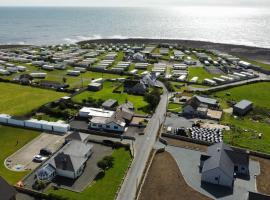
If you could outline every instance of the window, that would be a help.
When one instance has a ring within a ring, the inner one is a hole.
[[[106,128],[110,128],[110,125],[106,125]]]
[[[102,125],[100,124],[97,126],[100,128],[102,128]]]
[[[241,170],[245,170],[245,167],[242,167]]]
[[[215,181],[218,181],[219,179],[219,177],[215,177]]]
[[[118,129],[118,126],[114,126],[114,129]]]
[[[93,123],[92,126],[95,127],[96,127],[96,124]]]

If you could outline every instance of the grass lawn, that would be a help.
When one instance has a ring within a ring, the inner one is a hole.
[[[260,107],[270,109],[270,105],[269,101],[270,97],[270,82],[260,82],[262,83],[258,83],[241,86],[225,90],[212,93],[213,96],[218,97],[223,101],[230,100],[241,101],[239,100],[246,99],[251,101],[255,104],[253,105]],[[225,95],[229,93],[229,96]]]
[[[121,104],[125,103],[126,99],[131,102],[133,103],[137,113],[144,113],[143,108],[147,107],[148,105],[149,104],[145,101],[143,96],[131,95],[130,95],[126,93],[113,93],[113,89],[120,83],[104,82],[103,88],[102,90],[97,92],[87,91],[80,94],[72,98],[73,101],[75,102],[82,103],[83,99],[87,99],[90,97],[97,99],[101,99],[105,101],[105,100],[110,99],[114,99],[118,100],[118,103]]]
[[[201,83],[204,79],[208,78],[210,79],[218,75],[211,74],[208,72],[202,67],[189,67],[188,70],[188,78],[190,81],[193,77],[197,77],[199,78],[198,81],[199,82]]]
[[[228,114],[224,114],[222,121],[223,124],[229,124],[229,126],[233,126],[237,128],[231,130],[224,133],[224,141],[232,145],[266,153],[270,153],[270,125],[265,123],[260,122],[256,122],[246,117],[242,119],[236,119],[232,116]],[[259,139],[258,134],[260,133],[264,134],[263,135],[261,139]]]
[[[182,110],[182,105],[175,103],[169,103],[168,106],[168,110],[174,112],[181,112]]]
[[[39,132],[28,130],[10,127],[6,126],[1,126],[0,124],[0,153],[1,151],[0,158],[0,163],[1,161],[0,168],[0,176],[1,176],[5,179],[11,184],[15,184],[16,183],[24,177],[28,172],[14,172],[7,169],[4,165],[4,160],[9,156],[16,152],[19,149],[39,135]],[[16,144],[18,140],[18,144],[16,146]]]
[[[4,83],[0,83],[0,92],[1,90],[0,97],[0,113],[10,114],[11,115],[23,115],[41,106],[42,105],[60,98],[66,95],[65,93],[56,92],[51,90],[42,89],[29,87],[30,86],[23,86],[14,84]]]
[[[115,199],[115,196],[119,186],[120,186],[122,178],[123,178],[129,165],[131,161],[131,157],[129,151],[127,151],[122,148],[113,151],[112,155],[114,158],[114,166],[106,172],[105,176],[97,181],[81,193],[77,193],[65,190],[64,189],[54,190],[51,187],[47,192],[48,194],[52,194],[59,195],[63,197],[67,197],[71,200],[111,200]]]

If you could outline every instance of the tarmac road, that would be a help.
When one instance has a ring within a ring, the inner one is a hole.
[[[160,125],[164,122],[165,118],[168,99],[169,94],[167,90],[164,85],[160,82],[157,83],[163,87],[163,93],[159,104],[154,114],[148,124],[145,130],[145,138],[139,142],[134,145],[136,145],[135,149],[137,150],[134,158],[130,168],[120,190],[118,194],[117,200],[132,200],[136,198],[136,193],[138,185],[140,181],[143,176],[143,172],[147,164],[148,159],[151,151],[156,141]]]

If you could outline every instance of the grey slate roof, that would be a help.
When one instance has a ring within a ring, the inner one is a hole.
[[[84,141],[88,138],[89,135],[82,133],[78,132],[74,132],[72,133],[65,138],[66,142],[67,141],[75,140],[83,142]]]
[[[54,167],[58,169],[61,169],[74,172],[78,170],[87,160],[88,158],[84,156],[93,148],[93,145],[74,140],[72,140],[62,148],[58,154],[53,157],[50,161],[50,164]]]
[[[227,145],[223,143],[217,143],[207,148],[209,149],[208,150],[207,155],[209,158],[205,160],[202,170],[202,172],[205,172],[212,169],[219,168],[228,176],[233,179],[234,175],[234,167],[236,164],[248,166],[249,164],[249,159],[248,154],[233,149]]]
[[[241,101],[235,105],[233,106],[240,109],[244,109],[250,106],[251,104],[252,106],[252,102],[251,102],[247,100],[243,100]]]
[[[208,98],[196,95],[195,98],[197,98],[197,100],[201,102],[203,104],[213,105],[214,106],[218,104],[216,103],[218,103],[216,99]]]
[[[3,200],[9,200],[16,195],[16,190],[10,185],[0,176],[0,199]]]
[[[234,175],[234,164],[230,158],[229,157],[225,150],[227,150],[231,151],[232,149],[226,145],[222,143],[218,143],[208,147],[208,151],[207,154],[211,157],[207,159],[204,163],[203,167],[202,172],[205,172],[216,168],[220,168],[226,175],[233,179]]]
[[[102,107],[105,107],[110,108],[116,105],[117,104],[117,100],[113,99],[109,99],[105,101],[102,105]]]

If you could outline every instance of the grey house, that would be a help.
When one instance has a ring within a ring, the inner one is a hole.
[[[233,113],[236,115],[242,116],[246,115],[249,111],[251,111],[253,107],[253,103],[247,100],[243,100],[241,101],[235,105],[234,105],[233,109]]]
[[[248,154],[233,149],[227,145],[223,143],[218,143],[208,147],[207,155],[201,155],[200,161],[201,179],[202,182],[210,183],[227,187],[232,188],[233,186],[235,177],[238,176],[249,177],[249,159]]]

